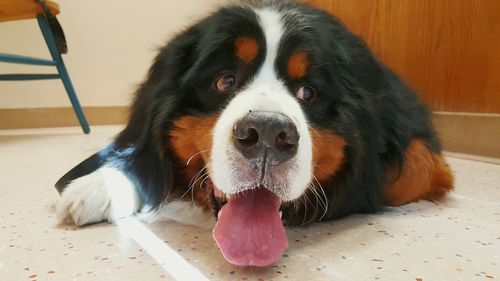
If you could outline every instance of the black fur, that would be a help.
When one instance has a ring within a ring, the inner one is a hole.
[[[314,87],[318,94],[315,102],[302,105],[312,126],[333,131],[347,141],[344,165],[328,182],[323,184],[329,200],[328,212],[321,220],[337,218],[356,212],[374,212],[382,207],[382,191],[386,183],[386,173],[389,168],[400,167],[404,164],[404,152],[412,139],[417,138],[423,139],[432,151],[439,152],[441,148],[431,124],[429,112],[413,92],[398,77],[375,58],[362,40],[348,31],[338,20],[325,12],[302,5],[290,3],[280,4],[270,3],[283,11],[287,25],[287,36],[282,40],[276,69],[292,93],[303,84]],[[228,71],[234,72],[241,88],[256,73],[263,61],[265,52],[265,39],[254,12],[247,7],[233,6],[222,9],[183,32],[161,49],[150,70],[148,77],[138,90],[132,108],[129,123],[110,146],[86,160],[66,174],[55,186],[60,192],[72,180],[94,171],[103,165],[112,165],[122,170],[137,184],[143,203],[154,208],[164,201],[173,199],[180,193],[176,189],[176,170],[181,168],[165,133],[171,130],[173,121],[185,115],[206,115],[221,111],[234,94],[217,95],[214,90],[213,79]],[[249,65],[244,65],[236,59],[234,52],[234,39],[241,35],[256,38],[260,48],[259,56]],[[287,76],[286,63],[291,54],[299,49],[307,52],[310,66],[306,76],[300,79],[291,79]],[[305,214],[304,205],[298,208],[284,206],[283,218],[291,225],[319,219],[323,212]]]

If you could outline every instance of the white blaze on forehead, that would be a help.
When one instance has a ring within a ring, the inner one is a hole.
[[[286,195],[282,200],[293,200],[302,195],[310,182],[312,174],[312,143],[305,115],[298,101],[290,92],[282,80],[278,77],[275,66],[282,37],[284,33],[283,17],[279,12],[270,8],[256,10],[260,25],[265,37],[266,45],[266,53],[264,62],[252,81],[234,97],[222,112],[214,128],[213,135],[213,145],[211,153],[211,162],[209,166],[212,180],[219,190],[228,194],[233,194],[249,188],[255,188],[259,178],[249,178],[250,168],[243,157],[235,148],[232,142],[233,126],[251,111],[261,111],[281,113],[289,117],[295,124],[300,136],[297,154],[291,161],[290,168],[284,177],[287,179],[282,188],[287,188]]]
[[[284,31],[282,20],[282,15],[277,12],[277,11],[269,9],[264,9],[260,10],[256,10],[259,20],[259,22],[263,30],[266,42],[266,55],[265,60],[257,76],[254,81],[256,82],[260,82],[273,79],[277,79],[275,68],[275,61],[277,57],[279,45]]]

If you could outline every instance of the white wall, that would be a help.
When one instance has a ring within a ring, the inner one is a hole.
[[[128,104],[137,85],[143,79],[157,48],[178,32],[194,21],[206,15],[226,0],[187,0],[183,1],[163,0],[149,0],[145,1],[129,0],[87,0],[83,1],[67,0],[58,0],[61,10],[58,18],[65,32],[70,52],[63,56],[81,103],[85,106],[120,106]],[[60,79],[47,81],[11,82],[0,81],[0,108],[19,108],[66,107],[70,106]],[[22,20],[0,24],[0,52],[51,58],[35,20]],[[0,73],[27,72],[55,72],[49,67],[25,66],[0,63]]]

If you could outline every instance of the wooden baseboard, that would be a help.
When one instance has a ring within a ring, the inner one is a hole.
[[[451,152],[470,154],[496,158],[500,158],[500,114],[483,114],[469,113],[447,112],[434,112],[433,117],[433,121],[436,129],[442,141],[444,149]]]
[[[73,109],[68,107],[69,108],[40,108],[32,109],[28,108],[16,109],[0,109],[0,129],[13,129],[36,128],[59,127],[79,126],[79,124]],[[122,106],[118,106],[116,107],[84,107],[83,109],[90,125],[104,125],[125,124],[128,116],[128,107]]]
[[[443,112],[435,112],[433,116],[434,123],[446,151],[491,157],[500,158],[500,114],[481,114],[465,113]],[[72,108],[42,108],[40,109],[0,109],[0,129],[40,128],[78,126],[77,120]],[[128,107],[122,106],[115,107],[85,107],[84,111],[89,121],[90,125],[106,125],[125,124],[128,116]]]

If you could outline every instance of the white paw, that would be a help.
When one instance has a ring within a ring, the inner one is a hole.
[[[56,214],[59,221],[79,226],[104,221],[112,222],[117,219],[129,216],[136,212],[140,204],[138,195],[134,184],[120,171],[111,167],[103,167],[92,173],[74,180],[65,188],[57,205],[56,210]]]

